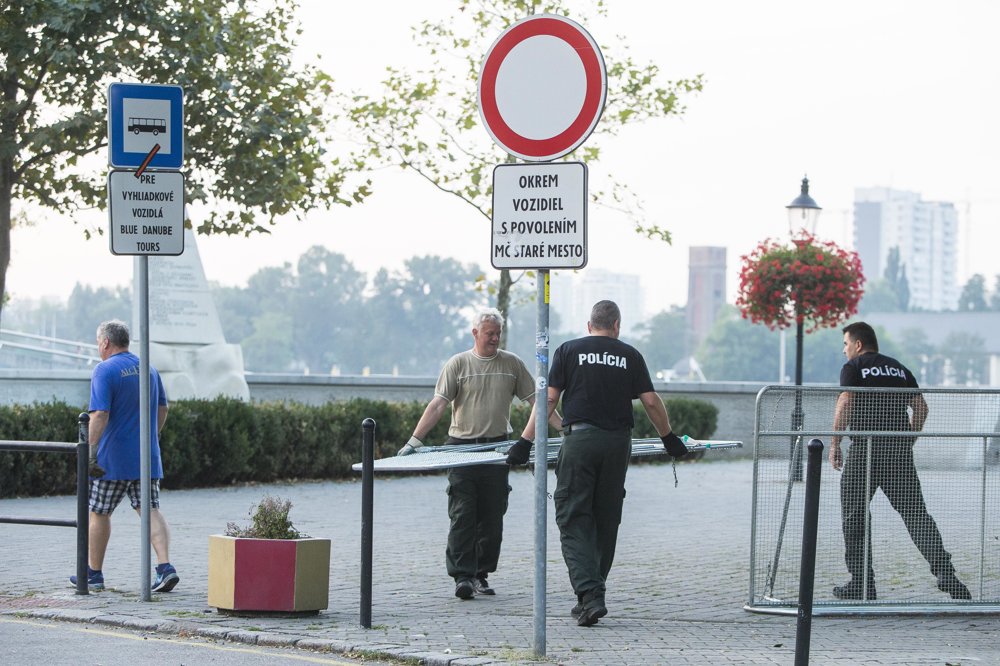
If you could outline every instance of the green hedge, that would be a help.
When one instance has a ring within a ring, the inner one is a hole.
[[[209,401],[191,400],[173,401],[161,439],[165,488],[203,487],[243,482],[267,482],[291,478],[329,479],[353,476],[350,466],[361,459],[362,421],[371,416],[376,422],[375,440],[376,457],[393,456],[411,434],[426,405],[420,402],[396,403],[359,399],[310,406],[294,403],[245,403],[235,399],[221,398]],[[75,493],[75,456],[63,453],[20,453],[0,452],[0,497]],[[62,403],[0,407],[0,439],[76,442],[78,416],[82,409]],[[674,431],[698,438],[708,438],[715,430],[717,409],[708,402],[679,398],[666,399]],[[640,407],[636,407],[636,437],[656,436]],[[439,422],[427,438],[428,443],[442,443],[447,435],[448,417]],[[512,410],[512,424],[517,434],[522,429],[530,410],[520,405]]]

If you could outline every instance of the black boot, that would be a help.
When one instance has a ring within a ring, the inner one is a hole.
[[[596,592],[591,592],[584,595],[583,609],[577,620],[578,626],[591,626],[597,623],[600,618],[607,615],[607,609],[605,605],[604,594]]]
[[[971,600],[972,596],[966,585],[961,582],[953,572],[938,577],[937,585],[940,590],[949,593],[952,599],[959,600]]]
[[[837,586],[833,588],[833,594],[837,599],[846,600],[862,600],[864,593],[863,586],[860,580],[852,578],[848,583],[842,586]],[[864,597],[865,600],[873,601],[877,598],[875,585],[873,580],[869,580],[867,588],[867,597]]]

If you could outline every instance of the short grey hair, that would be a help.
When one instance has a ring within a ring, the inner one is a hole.
[[[603,300],[596,303],[593,307],[591,312],[590,321],[591,327],[598,330],[611,330],[616,322],[621,320],[621,313],[617,304],[609,300]]]
[[[491,321],[499,326],[503,329],[503,317],[499,310],[495,308],[484,308],[477,310],[472,320],[473,329],[474,328],[478,330],[484,322]]]
[[[119,348],[128,348],[130,343],[130,337],[128,325],[120,320],[110,320],[101,323],[97,330],[97,335],[98,339],[107,339],[112,346]]]

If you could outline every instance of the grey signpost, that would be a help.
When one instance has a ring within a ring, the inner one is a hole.
[[[553,162],[581,146],[599,121],[606,100],[607,80],[603,58],[595,41],[582,27],[565,17],[544,14],[530,16],[507,28],[490,47],[481,66],[478,96],[480,114],[487,130],[496,143],[514,158],[520,158],[527,163],[504,163],[494,168],[491,262],[496,269],[537,270],[535,490],[533,649],[536,656],[545,656],[546,579],[547,455],[548,425],[546,415],[548,393],[550,269],[579,269],[587,264],[587,168],[583,162]]]
[[[149,255],[177,256],[183,253],[184,177],[179,171],[183,162],[183,94],[180,87],[167,85],[112,83],[108,89],[108,130],[109,164],[113,169],[108,175],[109,244],[113,255],[134,255],[135,291],[138,302],[139,371],[140,389],[140,588],[142,601],[151,601],[150,574],[151,569],[150,538],[151,430],[156,425],[151,422],[149,346],[148,260]]]

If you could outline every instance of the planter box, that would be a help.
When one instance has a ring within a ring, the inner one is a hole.
[[[215,607],[235,611],[259,611],[300,612],[322,610],[328,608],[330,540],[311,538],[288,540],[251,539],[215,535],[209,535],[208,604]]]

